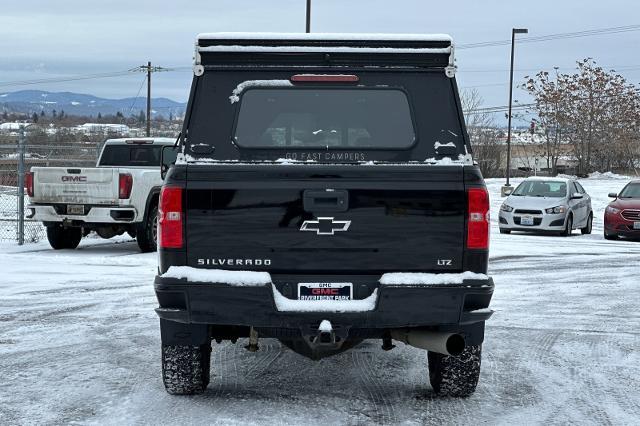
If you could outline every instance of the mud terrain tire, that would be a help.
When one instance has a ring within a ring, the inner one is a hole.
[[[177,395],[186,395],[199,394],[203,392],[209,384],[210,374],[210,362],[211,348],[210,344],[200,346],[162,345],[162,368],[163,380],[166,391],[170,394]]]
[[[428,352],[429,377],[431,385],[436,393],[441,396],[460,397],[467,397],[474,393],[479,379],[481,362],[481,345],[475,345],[471,346],[467,346],[459,356],[449,356],[433,352]]]

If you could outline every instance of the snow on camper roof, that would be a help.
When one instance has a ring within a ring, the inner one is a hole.
[[[387,34],[331,33],[234,33],[224,32],[222,33],[202,33],[197,36],[194,72],[201,76],[204,72],[204,68],[196,68],[200,65],[226,65],[300,65],[301,61],[307,66],[315,65],[326,66],[328,57],[321,55],[331,55],[331,65],[336,66],[349,66],[367,64],[367,59],[379,66],[409,66],[433,68],[443,68],[448,77],[452,77],[455,73],[454,50],[452,38],[445,34]],[[362,55],[375,55],[375,59],[369,58]]]
[[[281,33],[259,32],[219,32],[215,33],[200,33],[197,37],[198,40],[302,40],[325,41],[427,41],[452,42],[451,36],[444,34],[399,34],[377,33]]]
[[[447,54],[451,53],[452,40],[450,36],[443,34],[372,34],[338,33],[234,33],[204,33],[198,35],[197,46],[199,52],[329,52],[358,53],[414,53]]]

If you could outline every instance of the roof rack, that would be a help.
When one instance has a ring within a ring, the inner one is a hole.
[[[455,76],[454,48],[451,37],[443,34],[328,34],[314,33],[310,34],[298,33],[205,33],[198,35],[196,43],[194,74],[198,76],[203,74],[205,66],[264,66],[287,65],[295,67],[312,66],[406,66],[443,69],[448,77]]]

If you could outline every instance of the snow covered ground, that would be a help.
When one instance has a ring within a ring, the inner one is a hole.
[[[156,267],[156,254],[139,254],[136,243],[121,237],[118,241],[84,240],[78,250],[54,252],[45,242],[18,247],[4,242],[0,248],[0,424],[62,424],[70,423],[127,424],[246,424],[265,423],[318,424],[393,423],[424,424],[532,424],[636,424],[640,423],[640,283],[639,278],[640,242],[603,240],[601,219],[609,191],[620,191],[625,180],[589,179],[580,181],[594,199],[595,221],[593,235],[566,238],[517,234],[499,235],[496,222],[501,180],[488,180],[492,198],[492,249],[490,271],[497,284],[492,306],[497,312],[487,325],[481,380],[476,394],[465,400],[436,398],[428,384],[426,352],[399,344],[390,352],[381,351],[379,341],[367,342],[346,353],[317,362],[303,358],[273,340],[261,340],[261,350],[254,354],[243,349],[246,343],[213,345],[211,384],[204,396],[178,397],[165,394],[160,377],[159,334],[152,283]]]

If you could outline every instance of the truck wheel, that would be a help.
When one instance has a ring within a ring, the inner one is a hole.
[[[153,205],[145,221],[141,223],[136,231],[137,241],[139,247],[142,252],[151,252],[157,250],[157,223],[158,207]]]
[[[211,348],[210,344],[197,346],[177,345],[162,345],[162,368],[163,380],[166,391],[170,394],[177,395],[185,395],[198,394],[204,392],[209,383],[210,375],[210,362]]]
[[[591,234],[592,230],[593,215],[590,212],[587,223],[585,227],[581,228],[581,233],[584,235]]]
[[[82,237],[82,228],[74,227],[65,228],[59,225],[47,226],[47,238],[52,248],[56,250],[65,249],[75,249],[79,244]]]
[[[480,373],[481,357],[481,345],[467,346],[459,356],[449,356],[433,352],[428,352],[428,361],[430,382],[435,392],[440,396],[466,397],[474,393],[477,385]]]

